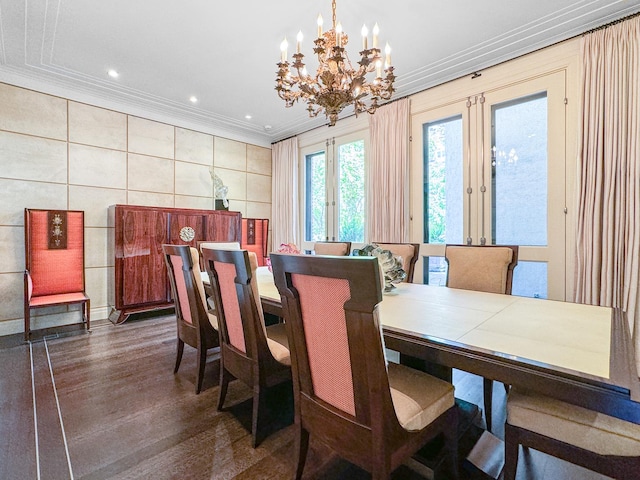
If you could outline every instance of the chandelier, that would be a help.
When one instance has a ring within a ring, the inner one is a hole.
[[[358,68],[354,69],[345,50],[349,40],[340,23],[336,21],[336,0],[332,0],[332,12],[333,28],[325,32],[322,31],[323,20],[320,14],[317,22],[318,28],[314,51],[318,58],[319,64],[315,75],[311,75],[307,71],[301,51],[303,36],[301,30],[297,36],[297,43],[292,64],[287,59],[288,42],[285,38],[281,45],[281,60],[278,64],[276,87],[279,97],[285,101],[286,107],[290,107],[300,99],[307,103],[307,109],[310,117],[316,117],[320,112],[324,112],[331,126],[335,125],[339,114],[346,106],[353,104],[356,116],[364,111],[373,114],[378,106],[378,102],[389,100],[394,92],[393,83],[395,79],[390,57],[390,46],[386,43],[384,69],[380,50],[378,46],[378,24],[373,27],[371,49],[368,44],[368,29],[364,25],[362,29],[362,46]],[[368,81],[366,76],[375,70],[375,77]]]

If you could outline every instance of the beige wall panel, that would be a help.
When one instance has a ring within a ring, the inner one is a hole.
[[[126,188],[126,153],[121,151],[112,150],[75,144],[69,144],[69,183],[77,185],[116,188],[121,189]]]
[[[108,305],[107,289],[108,267],[102,267],[100,268],[87,268],[85,271],[85,290],[91,301],[91,309],[102,307]]]
[[[191,196],[175,195],[175,207],[180,208],[184,208],[203,209],[210,210],[214,209],[214,203],[212,198],[198,197]]]
[[[247,201],[253,201],[271,203],[271,177],[269,176],[247,173],[247,177],[246,181],[249,188],[247,188]]]
[[[265,218],[271,220],[271,203],[259,203],[255,202],[247,201],[246,208],[248,218]]]
[[[128,194],[128,204],[133,205],[168,207],[174,207],[174,196],[170,194],[151,193],[147,192],[129,191]]]
[[[0,193],[1,191],[4,199],[0,203],[0,225],[10,226],[8,225],[20,226],[24,225],[24,208],[45,209],[67,209],[67,186],[62,184],[56,184],[50,183],[0,179]]]
[[[0,177],[28,180],[43,181],[58,183],[67,183],[67,142],[0,131],[0,169]]]
[[[221,179],[224,185],[228,187],[228,199],[242,200],[246,200],[247,188],[247,177],[246,173],[237,171],[218,168],[215,168],[215,172]]]
[[[98,228],[90,227],[85,229],[85,267],[89,268],[111,266],[115,262],[110,257],[108,250],[108,228]]]
[[[108,227],[108,206],[118,204],[126,204],[127,198],[126,190],[110,189],[93,187],[73,186],[69,186],[69,209],[74,210],[85,210],[85,227]]]
[[[247,145],[247,172],[272,176],[272,159],[271,155],[272,153],[271,149],[252,145]]]
[[[18,273],[0,273],[0,305],[3,305],[0,309],[0,321],[20,318],[24,318],[23,307],[24,298],[23,294],[24,290],[24,272]]]
[[[190,163],[180,162],[175,162],[175,193],[178,194],[194,196],[212,197],[213,193],[213,182],[208,166]]]
[[[0,83],[0,130],[5,130],[61,140],[67,140],[67,100]]]
[[[128,188],[133,190],[144,191],[159,193],[174,193],[174,161],[162,158],[139,155],[128,153]]]
[[[215,137],[214,142],[214,166],[217,168],[225,168],[237,170],[246,171],[247,165],[247,151],[246,144],[241,142],[226,139],[219,137]]]
[[[229,199],[229,211],[233,211],[241,213],[243,217],[248,217],[247,212],[247,201]]]
[[[180,128],[176,128],[175,133],[175,159],[185,161],[197,163],[209,166],[213,166],[213,136],[211,135]]]
[[[174,158],[174,128],[173,126],[136,117],[128,116],[128,151],[130,152],[165,158]]]
[[[10,254],[0,255],[0,272],[11,273],[24,272],[25,266],[24,231],[24,227],[10,227],[0,226],[0,252],[10,252]]]
[[[69,101],[69,141],[94,146],[119,150],[126,150],[127,146],[127,117],[125,114],[101,108]]]

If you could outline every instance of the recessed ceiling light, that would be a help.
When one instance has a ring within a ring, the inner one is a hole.
[[[117,78],[119,75],[119,73],[115,70],[112,69],[108,70],[108,75],[113,78]]]
[[[190,98],[189,96],[189,101],[193,103],[197,103],[198,101],[197,97],[193,96],[191,96]]]
[[[253,117],[249,114],[247,114],[246,116],[245,114],[245,119],[249,120]]]

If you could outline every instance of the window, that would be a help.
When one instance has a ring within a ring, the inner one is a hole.
[[[304,231],[303,248],[310,249],[314,241],[340,241],[363,242],[365,226],[365,140],[356,138],[329,139],[324,145],[311,146],[303,149],[304,221]]]

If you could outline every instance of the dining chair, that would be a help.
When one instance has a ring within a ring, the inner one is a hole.
[[[24,339],[28,342],[31,332],[31,310],[55,307],[67,308],[72,305],[79,305],[82,320],[86,325],[86,329],[90,331],[90,300],[85,290],[84,215],[84,211],[60,210],[46,210],[25,208],[24,214],[25,236],[25,260],[23,305],[24,309]]]
[[[206,271],[202,254],[204,248],[215,249],[236,250],[240,250],[241,246],[240,242],[225,242],[203,241],[198,241],[197,246],[200,256],[200,267],[202,280],[204,287],[206,296],[209,300],[209,308],[215,309],[214,305],[213,305],[211,284],[210,283],[208,274]]]
[[[480,246],[448,244],[445,247],[445,258],[448,265],[446,286],[453,288],[511,295],[512,290],[513,272],[518,260],[518,245],[486,245]],[[492,403],[493,379],[483,378],[483,396],[486,424],[490,432],[492,428]],[[506,384],[505,389],[508,393],[508,388]]]
[[[204,248],[203,255],[206,269],[210,277],[221,337],[221,353],[220,386],[217,408],[222,409],[230,380],[239,379],[253,389],[252,442],[254,449],[262,439],[260,428],[265,412],[265,397],[267,389],[291,380],[291,360],[286,330],[284,324],[280,323],[266,327],[257,284],[256,271],[258,264],[256,253],[244,250],[217,250]]]
[[[311,434],[343,458],[370,472],[373,479],[386,479],[399,466],[431,439],[441,434],[452,477],[457,479],[457,430],[458,414],[455,406],[453,385],[409,367],[386,361],[378,305],[382,300],[382,287],[377,257],[356,257],[340,258],[272,253],[271,257],[274,280],[280,294],[291,346],[294,377],[294,403],[296,478],[302,478]]]
[[[206,301],[199,265],[199,253],[196,249],[187,245],[166,245],[162,246],[171,286],[172,296],[174,300],[177,324],[177,353],[174,374],[178,372],[182,357],[185,343],[190,346],[197,349],[197,373],[195,390],[197,395],[201,391],[208,350],[219,347],[218,321],[215,315],[209,311]]]
[[[351,253],[351,242],[331,242],[327,241],[325,242],[315,242],[314,247],[314,251],[316,255],[324,255],[345,256],[349,256]]]
[[[415,267],[419,254],[420,245],[416,243],[391,243],[371,242],[385,249],[391,251],[393,255],[401,258],[402,260],[403,268],[407,275],[403,282],[412,283],[414,274]]]
[[[537,450],[615,479],[640,479],[640,425],[626,421],[518,388],[512,387],[507,398],[507,420],[505,424],[505,457],[504,480],[515,480],[520,445]]]

